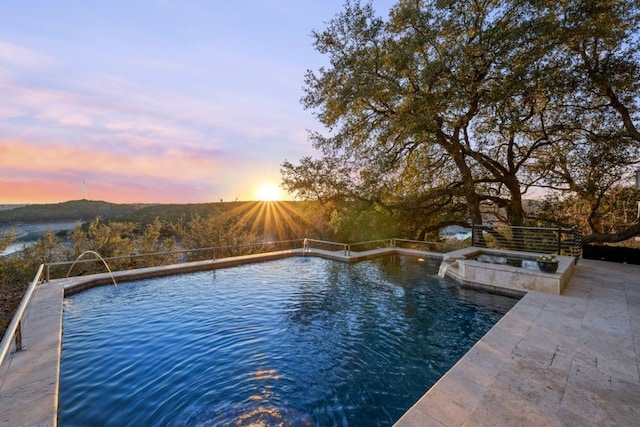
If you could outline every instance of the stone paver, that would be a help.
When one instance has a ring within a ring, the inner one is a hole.
[[[63,287],[61,283],[50,283],[40,285],[33,296],[23,321],[23,342],[24,350],[10,355],[3,365],[0,375],[0,426],[24,427],[48,427],[57,425],[58,384],[62,325]]]
[[[428,426],[640,426],[640,374],[638,353],[640,349],[640,267],[581,259],[563,295],[557,296],[530,292],[396,423],[397,427]]]

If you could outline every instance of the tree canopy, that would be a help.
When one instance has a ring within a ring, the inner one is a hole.
[[[532,222],[522,197],[530,190],[544,191],[557,202],[581,201],[586,221],[580,221],[590,240],[613,240],[640,233],[638,221],[626,223],[624,229],[604,230],[602,223],[613,189],[626,186],[633,171],[639,164],[640,145],[639,120],[640,58],[638,54],[640,6],[637,1],[561,0],[557,1],[445,0],[399,0],[385,19],[376,14],[371,4],[347,0],[343,10],[328,23],[326,29],[313,32],[315,49],[328,57],[328,66],[306,72],[304,104],[328,130],[310,134],[311,141],[321,154],[319,159],[303,158],[298,165],[285,161],[281,167],[285,188],[301,197],[330,203],[370,205],[400,219],[414,238],[449,224],[482,224],[489,212],[509,225],[522,225]]]

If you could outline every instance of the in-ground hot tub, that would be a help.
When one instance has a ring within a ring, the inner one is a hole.
[[[556,256],[558,263],[558,270],[554,273],[543,272],[534,267],[534,262],[541,254],[537,253],[470,247],[445,254],[439,270],[441,276],[449,276],[468,285],[477,286],[494,290],[504,290],[514,292],[538,291],[552,294],[560,295],[574,271],[576,258],[568,256]]]

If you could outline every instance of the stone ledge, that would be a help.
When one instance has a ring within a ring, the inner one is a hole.
[[[468,286],[481,287],[494,291],[498,289],[519,292],[539,291],[556,295],[560,295],[571,277],[575,268],[575,258],[567,256],[556,256],[560,266],[555,274],[502,264],[496,264],[478,261],[472,258],[484,254],[496,256],[509,256],[517,258],[535,260],[540,254],[535,253],[472,247],[445,254],[439,273],[442,276],[448,276]]]

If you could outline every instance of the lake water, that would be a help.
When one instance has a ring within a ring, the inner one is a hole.
[[[60,222],[25,224],[13,224],[0,227],[0,235],[6,235],[11,232],[15,232],[15,242],[0,252],[0,256],[6,256],[23,250],[24,248],[35,244],[42,235],[50,229],[55,233],[62,231],[72,231],[78,222],[62,221]]]

